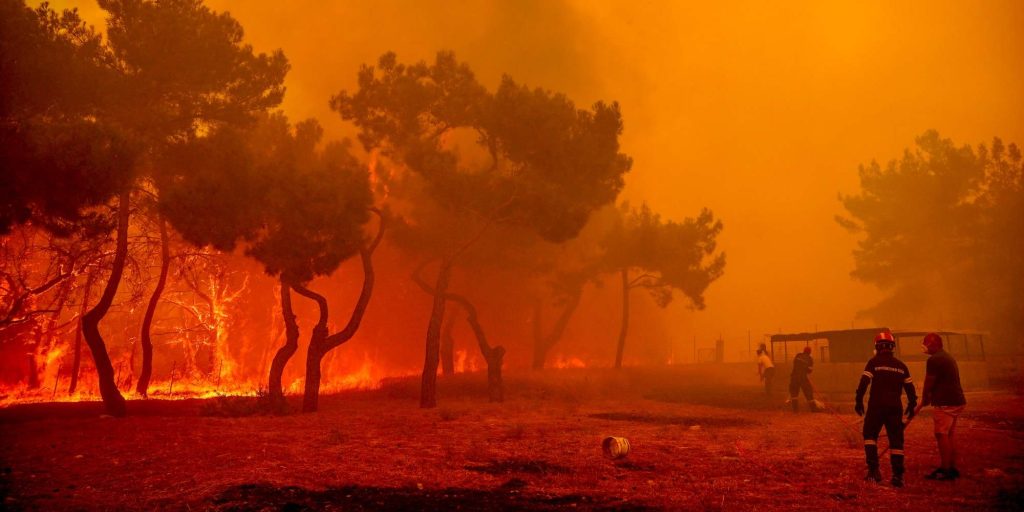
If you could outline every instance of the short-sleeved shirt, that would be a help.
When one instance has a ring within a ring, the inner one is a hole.
[[[805,379],[810,372],[813,365],[813,358],[808,353],[798,353],[793,360],[793,366],[791,375],[791,379],[799,381]]]
[[[767,354],[763,353],[758,357],[758,362],[763,365],[765,369],[775,367],[770,357]]]
[[[958,406],[966,404],[959,377],[958,366],[954,358],[947,352],[942,349],[930,356],[926,364],[926,370],[927,376],[933,379],[930,397],[931,404],[935,406]]]
[[[862,374],[870,380],[870,391],[868,407],[902,407],[902,395],[904,384],[910,384],[912,380],[909,370],[905,364],[887,351],[883,351],[868,361]]]

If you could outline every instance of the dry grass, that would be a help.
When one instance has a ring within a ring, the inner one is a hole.
[[[100,418],[97,404],[65,404],[0,410],[0,491],[5,509],[259,510],[466,509],[633,509],[654,508],[704,510],[796,509],[803,510],[886,510],[1022,509],[1024,462],[1024,399],[1010,393],[973,393],[960,427],[963,478],[954,484],[922,481],[937,456],[927,417],[915,422],[907,431],[907,487],[900,489],[863,483],[862,449],[850,430],[858,424],[855,414],[793,414],[785,409],[782,396],[767,402],[755,385],[708,388],[706,379],[674,374],[660,377],[580,371],[510,379],[506,404],[487,404],[480,374],[442,382],[440,409],[423,411],[410,396],[413,384],[393,383],[382,390],[323,397],[321,413],[279,416],[201,417],[202,401],[131,403],[135,416],[120,420]],[[608,434],[629,438],[633,451],[617,462],[602,457],[600,442]],[[712,393],[730,397],[717,405],[707,404]]]

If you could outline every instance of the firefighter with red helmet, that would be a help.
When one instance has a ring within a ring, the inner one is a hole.
[[[864,415],[863,436],[868,473],[865,479],[880,482],[879,461],[877,440],[882,428],[885,428],[889,441],[890,457],[892,476],[891,482],[894,487],[902,487],[904,470],[903,433],[904,425],[902,419],[904,413],[910,418],[914,416],[917,399],[916,393],[909,370],[905,364],[894,356],[895,341],[890,331],[886,330],[877,334],[874,341],[876,355],[867,362],[856,392],[856,401],[855,410],[858,415]],[[870,385],[870,392],[866,414],[863,403],[863,398]],[[909,403],[904,411],[902,402],[902,394],[905,390]]]

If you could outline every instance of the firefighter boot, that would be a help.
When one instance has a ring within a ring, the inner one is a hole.
[[[890,459],[892,470],[892,477],[891,484],[895,487],[903,487],[904,461],[904,455],[901,449],[892,449],[891,452]]]
[[[879,469],[879,460],[877,446],[875,440],[865,440],[865,446],[864,446],[868,471],[864,479],[868,481],[873,481],[877,483],[881,482],[882,478]]]

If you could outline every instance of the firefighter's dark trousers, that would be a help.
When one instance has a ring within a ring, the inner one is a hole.
[[[798,403],[797,399],[800,392],[802,391],[809,404],[810,408],[813,412],[815,408],[813,402],[813,390],[809,380],[806,376],[803,377],[791,378],[789,390],[793,412],[798,412]]]
[[[871,470],[877,470],[879,466],[877,440],[881,430],[884,425],[889,441],[890,459],[893,475],[902,475],[904,471],[904,445],[902,417],[903,413],[902,406],[896,407],[869,407],[864,418],[863,433],[867,466]]]

